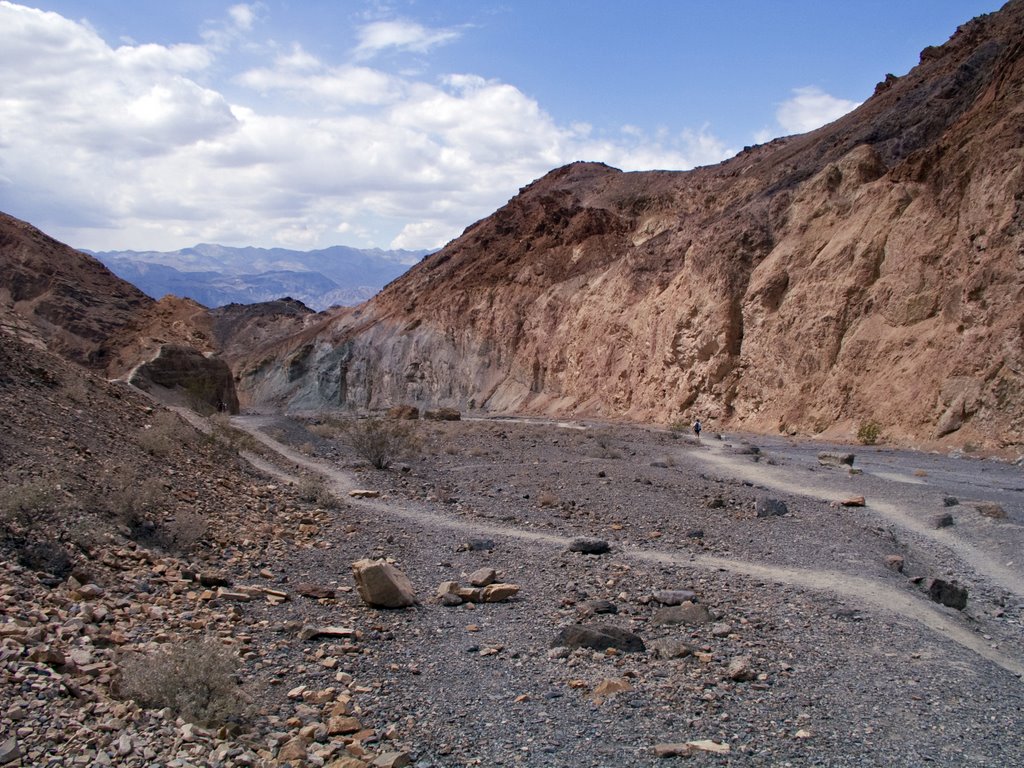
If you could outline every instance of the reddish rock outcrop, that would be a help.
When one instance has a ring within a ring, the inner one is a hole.
[[[250,398],[296,407],[382,408],[396,404],[556,415],[573,414],[665,422],[697,415],[731,427],[852,437],[861,421],[876,420],[889,440],[1020,446],[1024,432],[1024,229],[1021,102],[1024,89],[1024,3],[1014,0],[1001,11],[967,23],[943,46],[924,50],[919,66],[901,78],[887,77],[870,100],[849,115],[813,132],[754,147],[717,166],[686,172],[625,173],[594,163],[577,163],[551,172],[357,310],[341,312],[316,332],[278,347],[274,361],[242,362],[237,372]]]

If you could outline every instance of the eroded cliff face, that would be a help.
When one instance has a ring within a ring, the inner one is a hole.
[[[294,408],[379,408],[401,403],[554,415],[578,415],[662,422],[698,416],[723,426],[850,437],[862,421],[876,420],[890,439],[920,444],[932,440],[1010,448],[1021,444],[1024,431],[1024,57],[1024,3],[965,24],[944,47],[927,49],[912,73],[880,83],[874,97],[843,119],[812,133],[755,147],[716,167],[686,172],[623,173],[599,164],[576,163],[545,176],[357,310],[347,311],[235,369],[247,398]]]

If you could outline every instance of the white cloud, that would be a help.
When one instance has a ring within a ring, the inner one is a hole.
[[[238,29],[245,31],[251,31],[256,18],[256,10],[254,6],[246,4],[238,4],[228,8],[228,14],[231,20]]]
[[[634,126],[604,137],[587,124],[559,125],[537,102],[510,84],[457,73],[433,83],[367,66],[327,64],[299,46],[263,50],[264,62],[234,77],[231,101],[211,78],[229,68],[221,36],[206,45],[143,45],[111,47],[87,25],[7,2],[0,2],[0,209],[29,220],[76,247],[174,249],[199,242],[306,247],[333,245],[343,236],[362,238],[357,244],[418,248],[438,247],[507,201],[519,188],[561,164],[575,160],[600,160],[627,170],[650,168],[680,169],[718,161],[732,153],[708,128],[649,136]],[[438,34],[403,22],[363,37],[367,50],[427,48],[444,41]],[[250,17],[236,6],[229,12],[238,27]]]
[[[775,114],[780,126],[788,133],[804,133],[815,129],[835,120],[856,108],[861,103],[832,96],[815,86],[794,88],[792,97],[781,104]]]
[[[362,27],[359,32],[359,42],[355,50],[356,59],[368,59],[387,49],[396,49],[424,53],[432,48],[452,41],[460,35],[457,31],[450,29],[430,29],[409,20],[393,20],[373,22]]]

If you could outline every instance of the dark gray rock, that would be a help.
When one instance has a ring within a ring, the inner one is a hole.
[[[585,537],[578,537],[571,540],[568,546],[568,550],[572,552],[578,552],[586,554],[603,554],[610,551],[610,546],[608,542],[602,539]]]
[[[581,604],[581,612],[586,615],[603,614],[617,614],[618,610],[617,606],[609,600],[598,599],[589,600]]]
[[[473,552],[486,551],[490,551],[495,549],[495,543],[493,539],[480,537],[475,537],[469,539],[459,547],[460,550]]]
[[[817,457],[820,465],[841,468],[845,466],[852,467],[854,463],[855,455],[851,453],[820,452]]]
[[[968,596],[967,588],[955,583],[936,578],[929,581],[927,587],[930,598],[935,602],[961,611],[966,607]]]
[[[943,499],[944,506],[949,507],[958,506],[959,502],[958,498],[953,496],[945,496]]]
[[[948,513],[942,513],[933,517],[933,526],[938,529],[954,526],[954,520],[952,514]]]
[[[563,628],[552,643],[552,647],[587,648],[595,650],[605,650],[609,648],[615,648],[624,652],[642,652],[646,650],[645,644],[640,636],[621,628],[609,625],[592,625],[586,626],[577,624]]]
[[[756,501],[756,516],[760,518],[776,516],[782,516],[788,514],[788,508],[784,501],[768,497],[762,497]]]

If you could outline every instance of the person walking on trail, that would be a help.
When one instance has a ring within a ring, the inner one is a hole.
[[[693,429],[695,436],[699,439],[701,434],[702,426],[699,419],[693,423]]]

